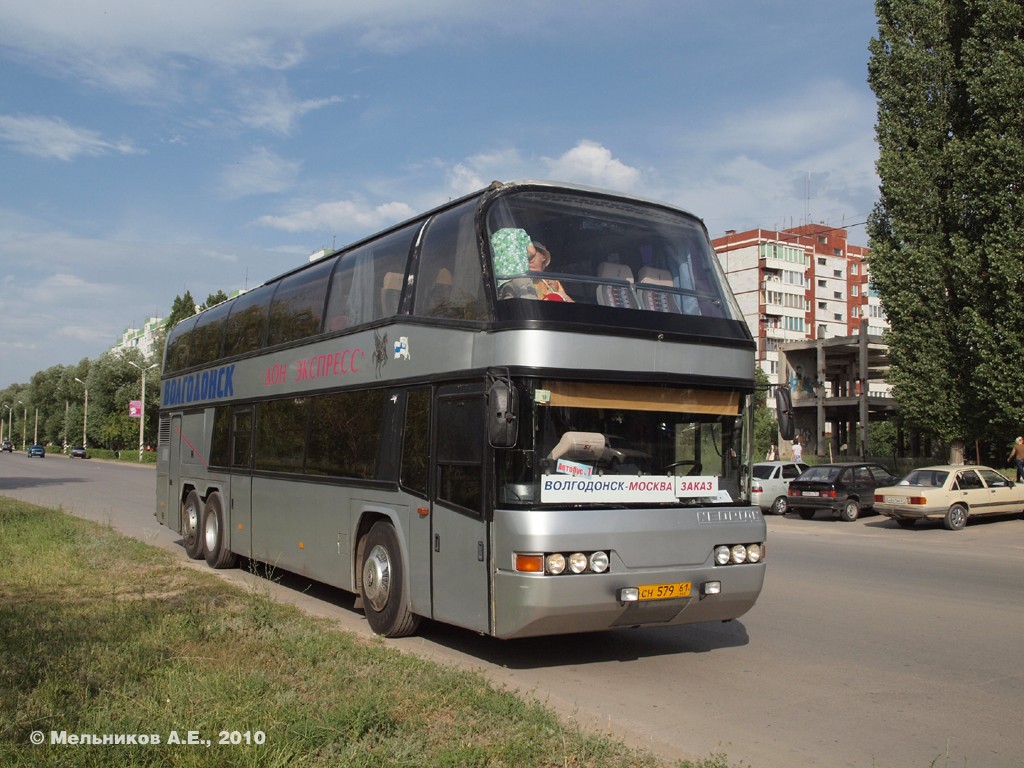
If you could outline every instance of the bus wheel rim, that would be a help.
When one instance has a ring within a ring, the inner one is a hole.
[[[382,611],[387,604],[390,592],[392,571],[388,551],[383,547],[377,544],[370,552],[365,562],[363,570],[363,587],[366,598],[373,609],[378,612]]]

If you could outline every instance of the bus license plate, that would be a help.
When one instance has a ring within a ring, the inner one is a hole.
[[[691,593],[692,582],[682,582],[680,583],[674,583],[650,585],[642,585],[638,587],[640,601],[676,598],[689,597]]]

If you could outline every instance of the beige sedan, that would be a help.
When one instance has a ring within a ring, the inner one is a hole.
[[[1014,483],[993,469],[985,466],[943,465],[915,469],[896,485],[877,489],[874,496],[874,507],[876,511],[895,520],[901,527],[911,527],[919,519],[941,520],[948,530],[963,530],[969,517],[985,515],[1018,515],[1024,512],[1024,483]]]

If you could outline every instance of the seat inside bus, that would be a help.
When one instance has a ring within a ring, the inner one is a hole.
[[[636,291],[643,308],[652,311],[681,313],[677,296],[666,291],[660,290],[655,286],[675,287],[670,273],[666,270],[649,267],[643,267],[638,274],[639,282],[636,287]]]
[[[598,268],[598,279],[615,282],[603,282],[597,288],[596,296],[599,303],[605,306],[634,309],[639,308],[632,287],[634,279],[631,269],[624,264],[613,262],[602,262]]]
[[[381,292],[382,316],[386,317],[397,314],[400,299],[402,284],[402,274],[395,272],[388,272],[384,274]]]

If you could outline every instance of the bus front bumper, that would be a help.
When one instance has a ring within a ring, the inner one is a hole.
[[[597,631],[626,627],[665,626],[735,619],[747,612],[755,603],[763,585],[766,564],[762,563],[626,574],[615,573],[562,575],[556,576],[499,571],[495,574],[494,617],[494,637],[509,638]],[[690,583],[690,596],[678,598],[623,600],[623,590],[649,585],[677,584],[682,582]]]

